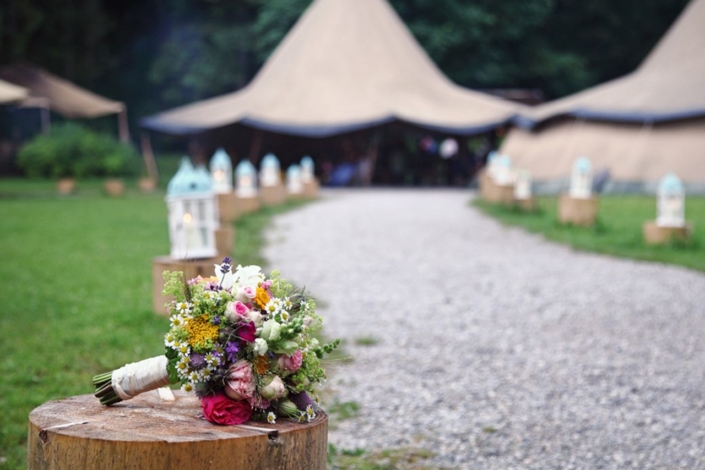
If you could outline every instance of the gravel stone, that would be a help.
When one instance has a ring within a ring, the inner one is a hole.
[[[326,191],[323,200],[277,217],[267,236],[270,243],[264,252],[269,264],[324,302],[325,335],[346,339],[345,349],[354,361],[331,369],[327,385],[339,402],[356,401],[361,409],[355,418],[332,421],[329,441],[339,448],[372,450],[400,447],[425,447],[436,454],[429,463],[437,468],[484,469],[609,469],[634,468],[705,469],[705,275],[683,268],[578,252],[515,228],[505,227],[468,205],[471,193],[457,190],[373,190]],[[373,345],[355,344],[359,338],[375,338]]]

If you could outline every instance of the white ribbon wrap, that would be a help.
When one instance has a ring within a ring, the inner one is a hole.
[[[169,375],[167,370],[168,360],[165,356],[159,356],[134,363],[128,364],[112,372],[112,388],[122,400],[127,400],[141,393],[156,389],[169,384]]]

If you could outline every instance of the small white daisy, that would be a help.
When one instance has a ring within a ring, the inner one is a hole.
[[[183,391],[187,393],[193,393],[195,390],[193,383],[189,382],[185,382],[181,387],[181,391]]]
[[[269,424],[275,424],[276,422],[276,417],[275,413],[271,412],[270,411],[267,415],[267,420]]]

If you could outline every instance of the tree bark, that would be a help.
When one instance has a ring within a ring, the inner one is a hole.
[[[327,447],[327,416],[321,412],[311,423],[301,423],[282,418],[274,425],[258,422],[250,422],[236,426],[220,426],[212,424],[200,418],[200,403],[197,398],[175,391],[177,399],[173,402],[160,401],[156,390],[110,407],[103,407],[93,395],[84,395],[48,402],[32,411],[29,416],[28,457],[27,468],[31,470],[48,469],[56,470],[73,468],[111,470],[137,469],[170,470],[218,469],[267,470],[325,470]]]

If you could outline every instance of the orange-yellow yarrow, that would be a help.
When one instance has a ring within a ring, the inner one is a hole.
[[[260,309],[264,309],[265,305],[270,301],[270,299],[269,295],[266,290],[260,287],[257,287],[255,296],[254,301],[260,308]]]
[[[188,342],[193,348],[204,347],[207,340],[217,341],[219,333],[218,326],[212,324],[209,319],[208,315],[205,314],[189,320],[183,328],[188,332]]]

